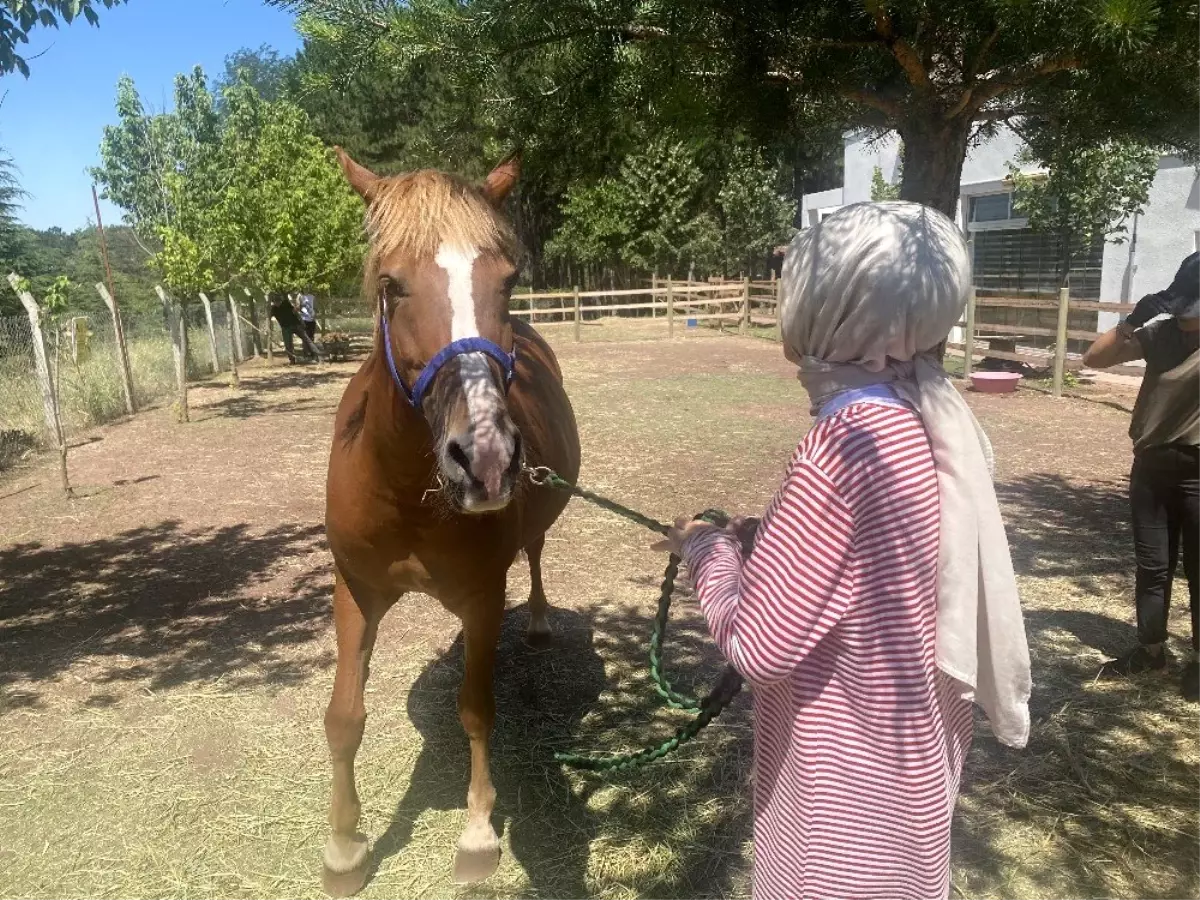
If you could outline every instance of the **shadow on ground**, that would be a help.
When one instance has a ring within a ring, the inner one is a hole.
[[[1047,473],[1036,473],[996,484],[997,494],[1003,507],[1014,563],[1018,574],[1040,577],[1067,576],[1086,590],[1100,590],[1096,577],[1132,573],[1133,563],[1126,481],[1115,481],[1082,483]]]
[[[573,775],[552,758],[555,750],[617,752],[663,741],[686,719],[665,709],[644,678],[649,620],[608,609],[554,610],[555,645],[536,652],[522,642],[528,611],[523,607],[508,614],[502,635],[496,682],[498,719],[493,742],[493,773],[498,795],[494,823],[501,834],[507,831],[512,852],[529,879],[527,894],[540,897],[588,897],[608,893],[618,886],[637,897],[728,897],[735,874],[745,868],[741,850],[749,830],[748,786],[750,750],[745,696],[715,725],[669,759],[643,769],[607,776]],[[374,846],[377,863],[404,852],[422,811],[464,809],[469,774],[467,744],[458,722],[456,700],[462,669],[462,638],[423,670],[409,694],[408,713],[424,742],[406,794],[397,806],[391,825]],[[694,622],[674,628],[667,647],[672,671],[681,685],[718,676],[721,662],[701,629]],[[442,842],[444,857],[435,863],[449,871],[458,834],[447,831]],[[603,866],[588,865],[592,852],[605,854]],[[468,895],[487,896],[488,882],[469,890]]]
[[[1016,571],[1027,579],[1053,579],[1065,585],[1060,607],[1027,609],[1025,618],[1033,665],[1032,726],[1028,747],[1019,751],[999,746],[982,719],[966,773],[966,785],[956,818],[954,856],[957,889],[966,897],[1007,887],[1006,895],[1165,897],[1196,896],[1200,875],[1196,849],[1200,841],[1200,827],[1195,812],[1200,780],[1194,761],[1196,708],[1179,697],[1178,671],[1113,682],[1096,680],[1101,660],[1119,654],[1137,642],[1131,606],[1126,620],[1098,611],[1098,600],[1131,589],[1134,564],[1128,522],[1127,485],[1121,481],[1080,483],[1047,474],[1035,474],[999,485]],[[1038,589],[1052,599],[1055,581],[1046,581]]]
[[[38,705],[40,688],[77,663],[86,661],[90,687],[142,679],[152,691],[186,682],[224,678],[232,687],[298,681],[311,676],[311,661],[301,666],[284,651],[314,639],[327,624],[329,574],[324,567],[310,569],[284,597],[263,587],[277,577],[278,565],[324,546],[321,527],[284,525],[260,532],[241,525],[209,529],[186,529],[171,519],[94,541],[45,547],[36,542],[11,545],[0,550],[0,689],[21,681],[2,695],[5,707]],[[102,691],[89,697],[90,704],[116,702],[116,695]]]

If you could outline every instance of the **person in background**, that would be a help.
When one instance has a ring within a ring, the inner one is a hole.
[[[293,339],[299,337],[304,347],[306,359],[319,359],[318,350],[308,335],[301,320],[286,293],[282,292],[275,292],[270,295],[270,312],[279,324],[286,353],[290,364],[296,364]]]
[[[742,556],[754,522],[734,521],[725,529],[681,518],[659,546],[683,557],[716,645],[754,688],[754,899],[929,900],[948,896],[952,816],[972,732],[972,699],[984,709],[1000,742],[1022,748],[1029,737],[1030,660],[1012,561],[993,483],[991,445],[934,352],[964,311],[971,282],[968,248],[959,227],[941,213],[914,203],[892,202],[845,206],[794,239],[782,270],[780,318],[784,347],[813,403],[816,421],[791,458],[784,481],[755,531],[749,556]]]
[[[315,310],[315,298],[313,294],[307,291],[300,294],[299,299],[299,313],[305,333],[308,337],[310,342],[315,342],[315,337],[317,324]]]
[[[1167,648],[1169,607],[1175,571],[1181,552],[1190,594],[1192,655],[1183,669],[1181,691],[1190,702],[1200,698],[1200,481],[1200,252],[1187,256],[1168,289],[1143,297],[1125,320],[1096,340],[1083,357],[1084,365],[1100,369],[1144,358],[1145,373],[1132,415],[1129,433],[1133,443],[1134,460],[1130,476],[1130,496],[1136,565],[1135,596],[1138,644],[1124,655],[1105,664],[1105,675],[1131,675],[1146,671],[1166,669],[1171,657]]]

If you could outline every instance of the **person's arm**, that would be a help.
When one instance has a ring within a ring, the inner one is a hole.
[[[1143,349],[1136,336],[1136,331],[1127,322],[1123,322],[1101,336],[1088,348],[1083,357],[1084,366],[1097,369],[1103,369],[1142,358]]]
[[[700,530],[683,547],[700,603],[716,643],[730,662],[751,684],[769,684],[787,677],[805,659],[848,610],[853,590],[853,521],[849,510],[825,472],[803,460],[795,465],[759,526],[752,554],[744,562],[738,537],[729,531]]]
[[[1101,336],[1088,348],[1083,357],[1083,364],[1088,367],[1102,369],[1143,358],[1145,349],[1137,337],[1137,331],[1157,316],[1168,311],[1171,301],[1170,295],[1165,291],[1144,296],[1125,320]]]

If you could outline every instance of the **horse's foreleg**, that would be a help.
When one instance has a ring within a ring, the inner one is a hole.
[[[490,823],[496,797],[489,770],[489,741],[495,718],[495,702],[493,690],[494,664],[504,606],[504,597],[502,589],[498,595],[472,607],[463,618],[465,669],[459,699],[460,719],[470,741],[471,775],[467,801],[469,819],[459,840],[454,869],[455,883],[473,883],[489,877],[499,867],[499,838]]]
[[[549,605],[544,591],[541,564],[541,555],[544,547],[545,539],[544,535],[539,537],[525,549],[530,570],[531,586],[528,605],[530,617],[526,637],[527,642],[533,646],[543,646],[549,643],[551,638],[551,630],[548,619]]]
[[[363,735],[366,715],[363,696],[371,653],[384,606],[372,600],[356,600],[339,574],[336,578],[333,603],[337,648],[337,660],[333,691],[323,720],[332,762],[333,774],[329,821],[332,830],[324,850],[323,882],[326,892],[335,897],[348,897],[362,887],[368,871],[368,839],[357,830],[361,809],[354,778],[354,760]]]

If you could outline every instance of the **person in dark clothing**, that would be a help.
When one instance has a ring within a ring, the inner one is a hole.
[[[1146,369],[1129,428],[1135,456],[1130,478],[1130,496],[1137,571],[1135,584],[1138,645],[1124,655],[1105,664],[1105,675],[1126,675],[1165,669],[1171,658],[1166,646],[1169,608],[1175,570],[1181,554],[1190,592],[1192,655],[1183,672],[1182,690],[1185,697],[1195,702],[1200,696],[1200,421],[1200,252],[1187,256],[1169,289],[1143,297],[1124,321],[1098,339],[1083,357],[1085,365],[1102,368],[1144,358]]]
[[[285,293],[280,292],[271,294],[270,312],[279,324],[287,356],[291,365],[296,363],[293,340],[296,336],[301,340],[307,359],[319,358],[319,352],[304,328],[304,324]]]

